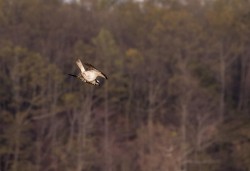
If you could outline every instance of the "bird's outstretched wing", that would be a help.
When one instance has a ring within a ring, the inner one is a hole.
[[[85,69],[80,59],[79,58],[76,62],[77,66],[78,66],[82,73],[85,72]]]
[[[88,63],[84,63],[88,68],[90,70],[95,70],[101,74],[99,75],[101,75],[106,79],[108,79],[106,75],[102,72],[97,69],[92,65]]]
[[[97,70],[94,66],[88,63],[83,63],[90,69],[96,69]]]
[[[105,74],[100,71],[99,72],[106,78],[104,79],[108,79],[108,78]]]

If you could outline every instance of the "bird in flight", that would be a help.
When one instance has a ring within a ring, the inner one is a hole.
[[[105,79],[108,79],[106,75],[100,71],[98,70],[93,66],[91,64],[85,63],[83,64],[87,66],[86,69],[84,67],[80,59],[79,58],[76,62],[76,63],[80,70],[80,73],[77,75],[71,74],[67,74],[69,75],[78,78],[84,82],[99,86],[100,86],[104,83]]]

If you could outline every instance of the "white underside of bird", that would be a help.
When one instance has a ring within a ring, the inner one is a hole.
[[[90,82],[95,80],[96,76],[96,73],[95,73],[91,71],[86,71],[82,73],[81,73],[84,78],[88,81]]]

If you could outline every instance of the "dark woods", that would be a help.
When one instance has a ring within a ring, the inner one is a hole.
[[[206,1],[192,0],[186,2],[175,0],[149,0],[142,3],[115,0],[83,0],[78,3],[65,3],[59,0],[0,0],[0,171],[159,171],[248,171],[250,167],[250,62],[250,2],[246,0],[222,0]],[[101,88],[91,86],[67,75],[67,73],[77,74],[78,69],[74,62],[79,58],[97,67],[110,78]]]

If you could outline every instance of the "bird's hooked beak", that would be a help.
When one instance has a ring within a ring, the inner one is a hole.
[[[97,85],[100,86],[100,81],[97,79],[95,80]]]

